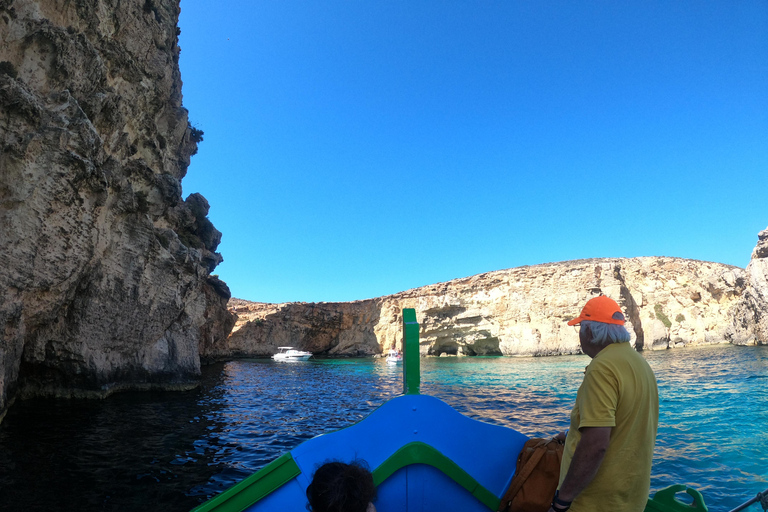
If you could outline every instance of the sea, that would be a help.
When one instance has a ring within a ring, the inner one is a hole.
[[[364,359],[317,359],[302,363],[277,363],[267,359],[239,360],[204,367],[202,383],[197,389],[184,392],[124,392],[103,400],[57,399],[30,399],[16,402],[0,426],[0,511],[188,511],[257,470],[306,439],[356,423],[386,401],[402,393],[402,365],[388,365],[384,359]],[[653,463],[652,491],[681,483],[701,491],[711,512],[730,510],[768,488],[768,347],[713,346],[642,352],[657,376],[660,395],[660,422]],[[438,397],[469,417],[518,430],[529,436],[547,437],[567,428],[569,412],[589,358],[583,355],[529,358],[489,357],[428,357],[421,360],[421,393]],[[757,504],[747,510],[762,510]]]

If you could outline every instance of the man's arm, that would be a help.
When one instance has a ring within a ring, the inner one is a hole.
[[[580,429],[581,438],[577,446],[565,478],[560,488],[558,499],[564,502],[571,502],[595,477],[604,457],[609,444],[612,427],[584,427]],[[556,509],[550,508],[550,512]]]

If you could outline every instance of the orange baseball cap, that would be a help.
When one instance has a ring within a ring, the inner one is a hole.
[[[607,296],[602,295],[591,299],[586,303],[578,317],[573,319],[566,324],[570,326],[578,324],[582,321],[586,320],[619,325],[624,325],[625,318],[620,308],[616,302]]]

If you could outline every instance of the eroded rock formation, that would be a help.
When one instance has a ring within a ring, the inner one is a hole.
[[[625,311],[633,345],[640,349],[664,349],[677,346],[722,343],[736,338],[745,343],[754,342],[750,325],[763,325],[752,317],[735,326],[732,321],[744,303],[753,304],[751,297],[765,291],[765,267],[757,267],[754,259],[748,271],[724,264],[665,257],[643,257],[624,259],[600,259],[571,261],[502,270],[415,289],[389,296],[357,302],[306,304],[302,303],[266,304],[230,300],[230,309],[238,315],[238,321],[229,339],[230,349],[236,355],[264,356],[274,353],[278,345],[288,345],[327,355],[358,355],[379,353],[401,343],[401,308],[415,308],[421,327],[422,354],[486,355],[546,355],[575,353],[579,350],[577,335],[565,322],[577,315],[586,300],[600,293],[616,299]],[[745,277],[750,272],[762,275],[763,288],[748,287]],[[766,311],[764,306],[752,308],[748,311]]]
[[[381,353],[381,344],[376,328],[381,324],[379,299],[340,303],[295,303],[273,304],[250,302],[233,298],[229,302],[230,310],[237,315],[237,321],[226,346],[220,345],[221,350],[216,356],[222,359],[233,357],[266,356],[276,353],[279,346],[295,346],[316,353],[359,356]]]
[[[768,228],[758,234],[758,243],[752,254],[751,260],[746,269],[746,286],[738,305],[731,329],[728,334],[729,340],[736,344],[757,344],[768,345]]]
[[[0,324],[4,330],[0,352],[0,418],[16,394],[104,395],[123,387],[188,387],[200,374],[200,354],[225,338],[234,321],[224,307],[230,294],[225,284],[208,275],[222,259],[215,251],[222,235],[207,220],[208,203],[197,193],[181,201],[181,182],[202,134],[191,126],[182,104],[177,23],[179,11],[178,0],[24,0],[0,0],[0,265]]]

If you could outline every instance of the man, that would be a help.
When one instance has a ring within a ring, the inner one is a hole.
[[[569,509],[574,512],[643,512],[649,495],[651,465],[658,421],[658,391],[654,374],[645,359],[629,345],[630,335],[624,326],[625,319],[617,303],[606,296],[598,296],[588,301],[578,317],[568,322],[568,325],[579,325],[579,338],[582,351],[592,358],[578,392],[572,412],[561,465],[560,483],[549,512],[563,512]]]

